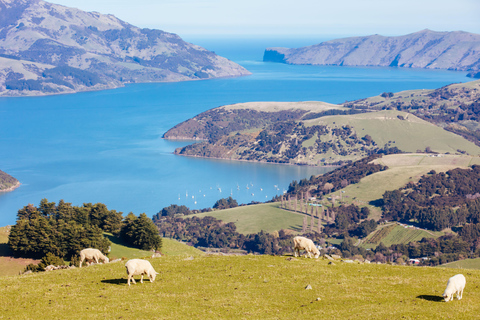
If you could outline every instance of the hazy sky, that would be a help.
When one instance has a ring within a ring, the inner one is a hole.
[[[418,31],[426,28],[437,31],[454,31],[461,30],[480,34],[480,0],[295,0],[199,0],[52,0],[51,2],[88,11],[96,11],[106,14],[113,14],[119,18],[139,27],[155,28],[181,35],[210,34],[281,35],[366,35],[370,34],[401,35]]]

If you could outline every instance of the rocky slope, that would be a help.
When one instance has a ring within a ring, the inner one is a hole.
[[[452,32],[436,32],[428,29],[402,36],[390,37],[375,35],[337,39],[306,47],[298,48],[267,48],[264,55],[264,61],[279,62],[291,64],[326,65],[353,66],[381,66],[455,70],[462,71],[471,71],[472,76],[478,73],[480,69],[480,35],[460,31]]]
[[[95,12],[87,12],[54,4],[39,0],[0,0],[0,95],[27,95],[51,93],[61,93],[119,87],[125,83],[160,81],[178,81],[240,76],[251,74],[242,67],[201,47],[185,42],[177,35],[159,30],[137,28],[111,15],[105,15]]]

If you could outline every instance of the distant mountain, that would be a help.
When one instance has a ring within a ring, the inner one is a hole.
[[[111,15],[105,15],[95,12],[87,12],[54,4],[39,0],[0,0],[0,95],[29,95],[73,92],[118,87],[126,83],[143,82],[178,81],[241,76],[251,74],[246,69],[199,46],[185,42],[177,35],[159,30],[137,28]]]
[[[299,48],[267,48],[264,54],[264,61],[279,62],[290,64],[322,65],[357,66],[381,66],[436,69],[445,69],[463,71],[471,71],[471,76],[477,75],[480,70],[480,35],[460,31],[452,32],[437,32],[426,29],[418,32],[402,36],[390,37],[375,35],[360,37],[353,37],[333,40],[310,46]]]

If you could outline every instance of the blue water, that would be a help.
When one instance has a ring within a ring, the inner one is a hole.
[[[144,212],[151,216],[170,204],[184,204],[193,209],[211,207],[218,199],[232,195],[240,203],[266,200],[288,188],[289,182],[324,172],[321,168],[200,159],[172,155],[175,148],[185,145],[185,141],[169,141],[161,139],[162,134],[174,125],[208,109],[232,103],[252,101],[299,101],[318,100],[335,103],[376,95],[383,92],[425,88],[436,88],[455,82],[469,81],[462,72],[381,68],[298,66],[261,62],[264,48],[271,46],[287,46],[296,47],[321,42],[317,39],[242,39],[192,38],[187,40],[203,46],[244,66],[254,74],[248,77],[174,83],[136,84],[113,90],[44,97],[0,98],[0,169],[18,178],[23,185],[13,192],[0,194],[0,225],[15,224],[17,210],[29,203],[38,205],[42,198],[57,202],[61,199],[76,204],[103,202],[111,209],[138,214]]]

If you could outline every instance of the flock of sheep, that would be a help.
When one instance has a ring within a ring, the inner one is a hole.
[[[127,282],[130,287],[130,281],[136,284],[133,276],[137,275],[141,275],[141,279],[140,282],[143,283],[143,276],[145,275],[149,277],[150,282],[154,282],[157,274],[150,262],[148,260],[140,259],[131,259],[126,262],[125,265],[128,278]],[[453,300],[455,294],[458,300],[462,299],[463,291],[465,287],[466,281],[465,277],[461,274],[457,274],[449,279],[445,290],[442,296],[446,302]],[[305,250],[305,257],[310,257],[319,258],[320,252],[311,239],[299,236],[293,238],[294,246],[294,256],[296,257],[300,255],[300,250]],[[91,248],[87,248],[80,252],[80,268],[85,260],[95,261],[97,263],[101,260],[105,263],[109,262],[109,258],[102,254],[100,250]]]

